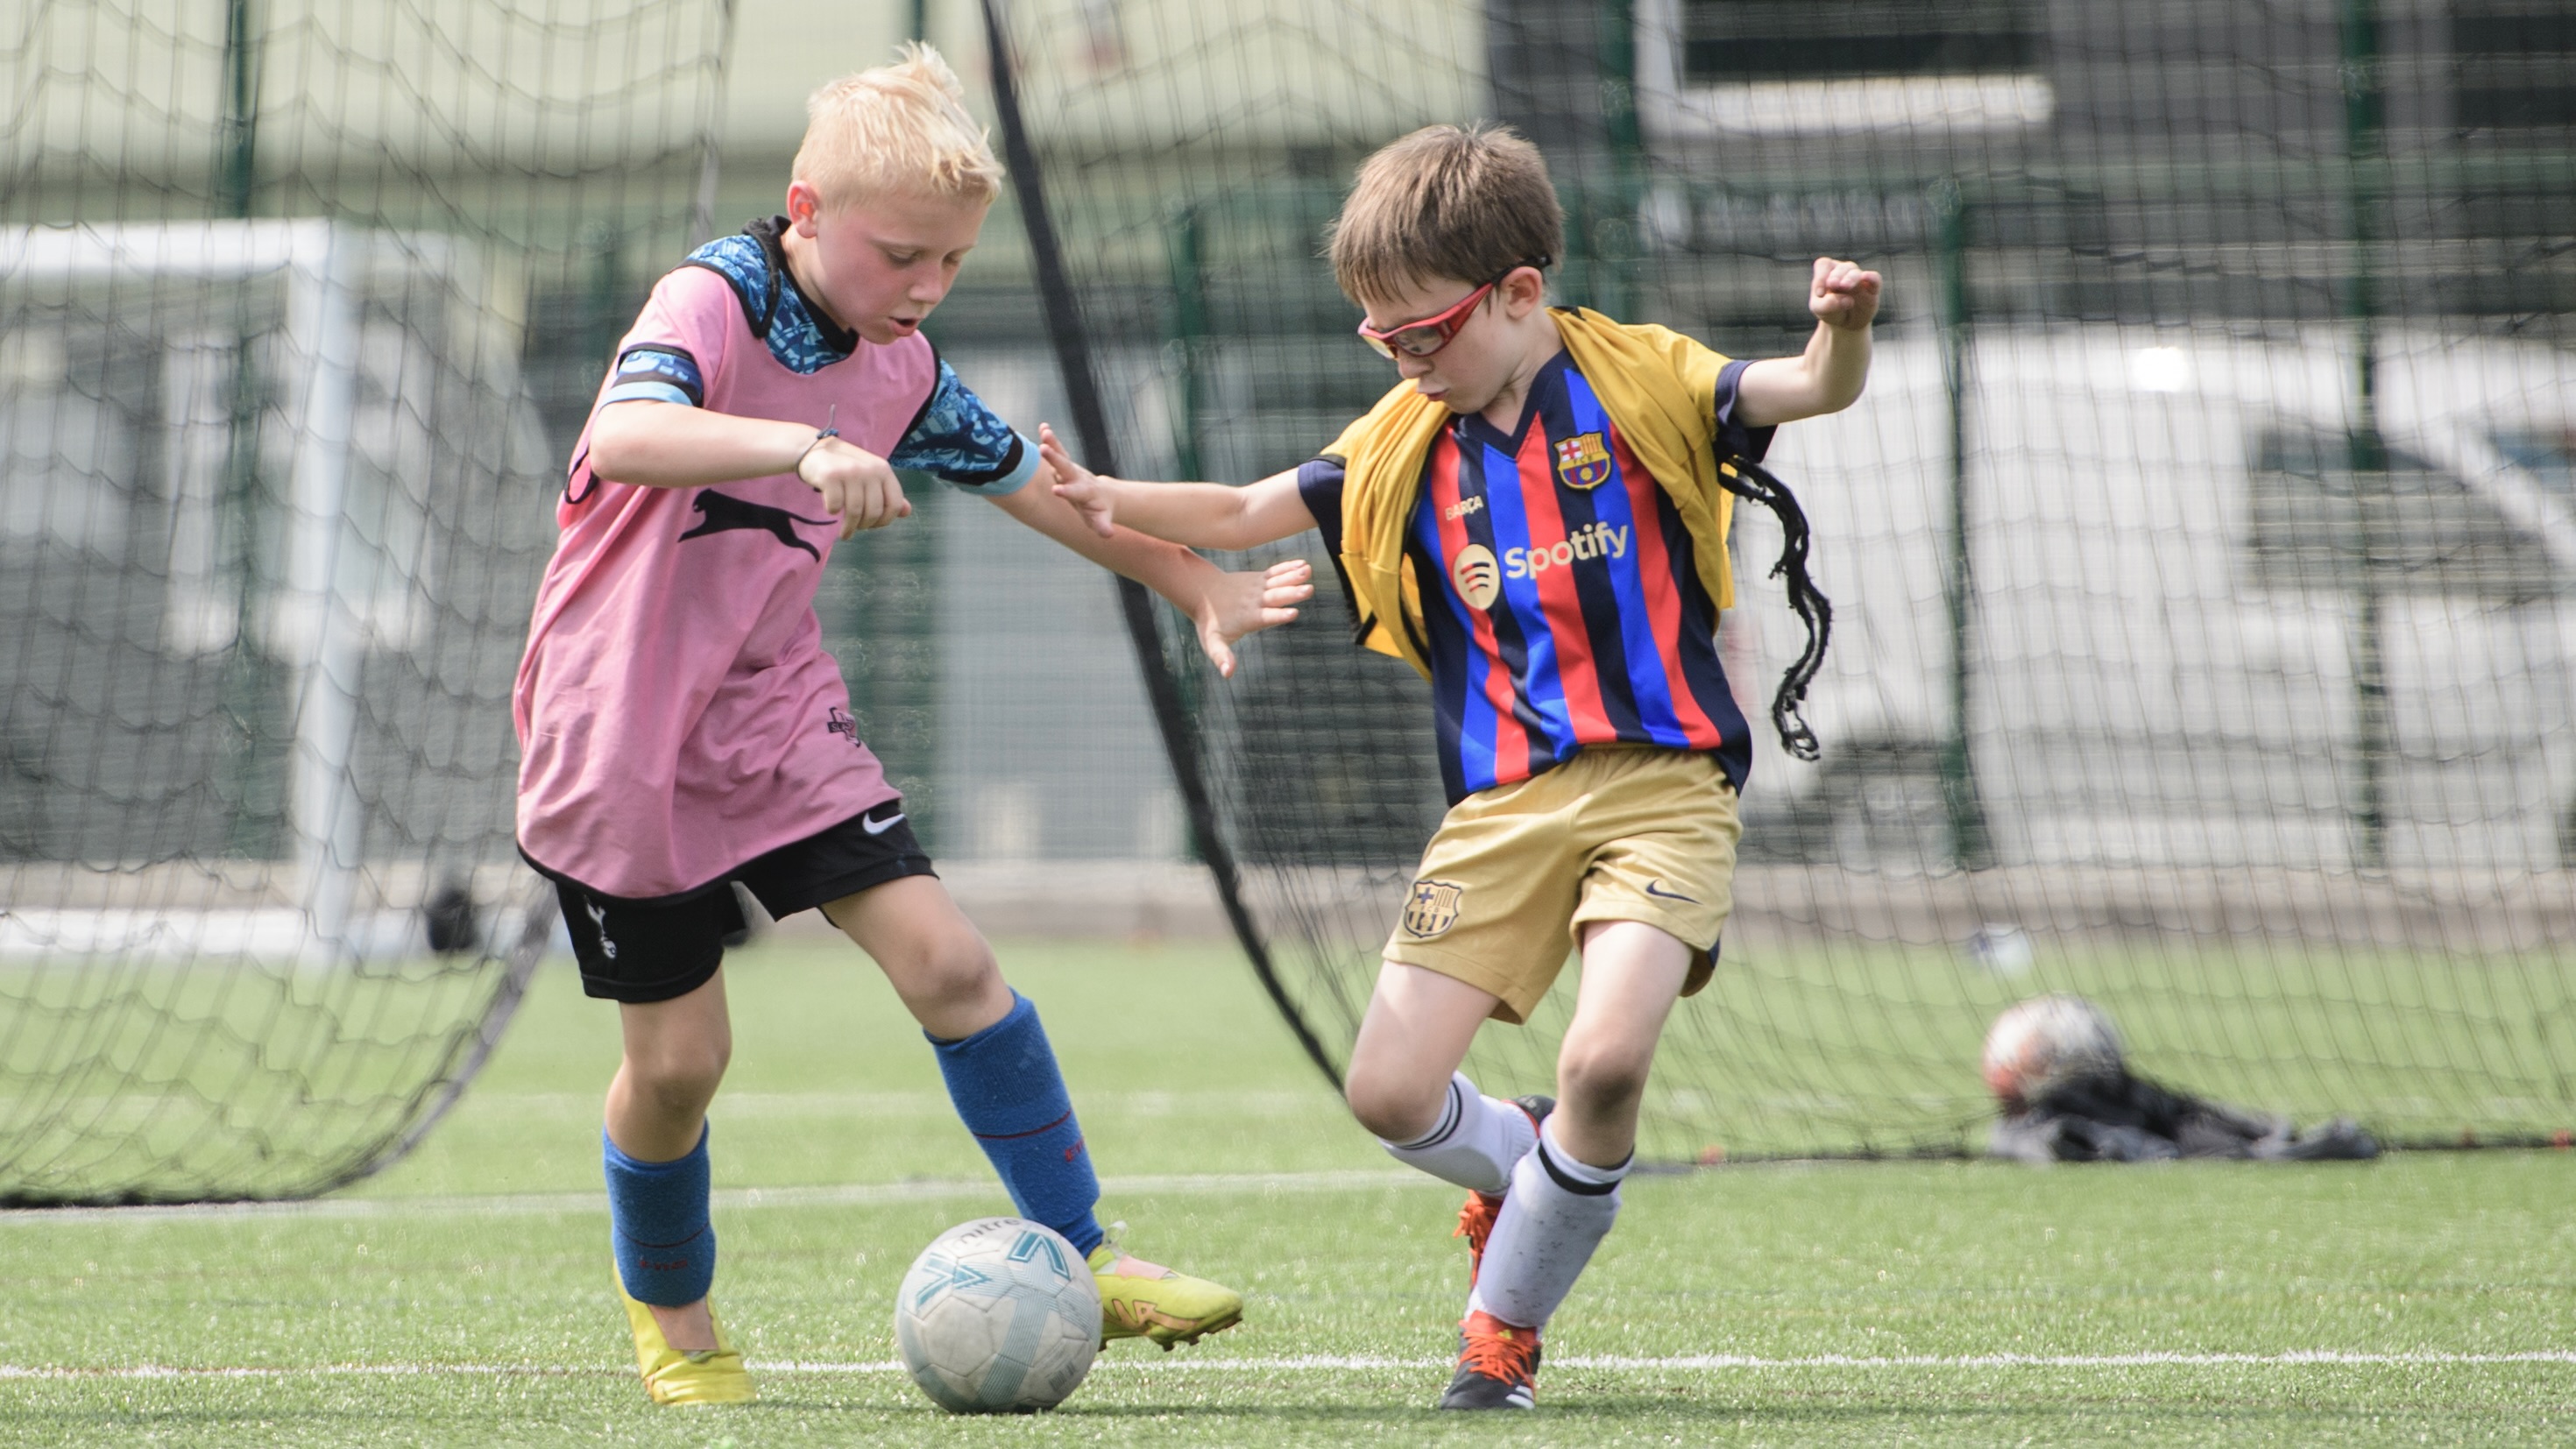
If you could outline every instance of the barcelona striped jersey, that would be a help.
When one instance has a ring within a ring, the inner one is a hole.
[[[1508,435],[1476,414],[1458,417],[1441,430],[1431,450],[1405,548],[1422,586],[1441,760],[1449,800],[1542,773],[1591,745],[1638,744],[1714,754],[1730,781],[1741,789],[1750,765],[1749,730],[1724,676],[1715,641],[1717,610],[1698,577],[1693,539],[1661,484],[1636,461],[1582,374],[1562,351],[1533,379],[1519,428]],[[1302,467],[1300,494],[1335,555],[1340,549],[1343,461],[1326,456]],[[1774,429],[1745,429],[1733,419],[1741,361],[1723,369],[1710,424],[1729,448],[1759,462]]]

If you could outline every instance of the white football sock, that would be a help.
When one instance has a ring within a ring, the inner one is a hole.
[[[1541,1329],[1560,1305],[1619,1214],[1621,1184],[1634,1158],[1606,1170],[1576,1161],[1555,1139],[1552,1118],[1537,1146],[1518,1163],[1486,1249],[1469,1307],[1516,1326]]]
[[[1537,1139],[1528,1116],[1517,1104],[1483,1096],[1463,1074],[1453,1074],[1440,1118],[1430,1131],[1412,1143],[1380,1142],[1393,1157],[1453,1184],[1488,1193],[1504,1193],[1514,1168]]]

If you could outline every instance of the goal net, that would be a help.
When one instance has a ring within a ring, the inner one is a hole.
[[[289,0],[108,0],[98,5],[20,7],[0,24],[0,64],[17,82],[0,139],[0,900],[0,1203],[139,1202],[309,1195],[381,1168],[416,1141],[482,1063],[552,932],[552,905],[512,852],[513,747],[507,701],[570,434],[633,299],[616,261],[626,248],[673,254],[697,229],[727,35],[724,0],[580,0],[539,8],[482,0],[423,7]]]
[[[1015,59],[1002,116],[1082,444],[1105,469],[1245,482],[1310,458],[1393,383],[1320,259],[1325,229],[1360,158],[1420,124],[1502,119],[1546,150],[1569,220],[1555,298],[1681,329],[1734,356],[1796,352],[1811,258],[1853,256],[1888,277],[1868,394],[1849,412],[1784,428],[1768,460],[1814,521],[1813,573],[1836,609],[1831,653],[1808,701],[1823,758],[1802,764],[1758,724],[1735,905],[1714,984],[1678,1010],[1657,1064],[1642,1145],[1648,1158],[1960,1152],[1991,1114],[1976,1069],[1985,1024],[2014,999],[2066,989],[2106,1007],[2145,1073],[2301,1119],[2348,1111],[2399,1144],[2562,1140],[2575,1123],[2576,849],[2576,270],[2576,26],[2541,0],[1881,4],[1871,0],[1527,0],[1367,6],[1328,0],[987,5]],[[1305,622],[1253,641],[1231,683],[1205,677],[1169,620],[1142,653],[1197,831],[1253,956],[1328,1073],[1342,1062],[1419,851],[1443,811],[1426,688],[1400,663],[1354,651],[1328,562],[1307,538],[1323,587]],[[1782,543],[1769,515],[1741,509],[1732,548],[1741,594],[1718,643],[1751,720],[1805,640],[1767,571]],[[1528,1030],[1487,1029],[1466,1068],[1491,1092],[1546,1089],[1574,971]]]

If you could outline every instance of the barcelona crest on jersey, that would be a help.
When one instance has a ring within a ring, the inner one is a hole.
[[[1589,490],[1608,480],[1611,475],[1611,459],[1602,432],[1584,432],[1563,439],[1554,445],[1557,475],[1565,485],[1574,489]]]

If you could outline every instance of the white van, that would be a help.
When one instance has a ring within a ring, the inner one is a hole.
[[[2540,344],[2390,330],[2377,338],[2376,410],[2387,470],[2353,470],[2358,371],[2350,332],[2330,329],[2238,336],[2216,328],[1979,328],[1964,366],[1964,497],[1969,569],[1965,701],[1974,787],[1996,864],[2553,869],[2576,783],[2576,470],[2576,356]],[[1770,460],[1814,522],[1814,576],[1837,608],[1832,650],[1809,711],[1826,749],[1817,766],[1787,760],[1763,727],[1748,846],[1899,871],[1946,868],[1953,860],[1939,749],[1954,727],[1952,623],[1944,587],[1954,500],[1951,407],[1938,338],[1902,335],[1881,341],[1867,396],[1849,412],[1783,429]],[[1745,509],[1736,546],[1745,607],[1727,616],[1731,666],[1761,661],[1738,686],[1756,721],[1799,637],[1767,569],[1779,537],[1763,509]],[[2364,823],[2369,757],[2361,703],[2374,638],[2387,703],[2377,779],[2384,830]]]

